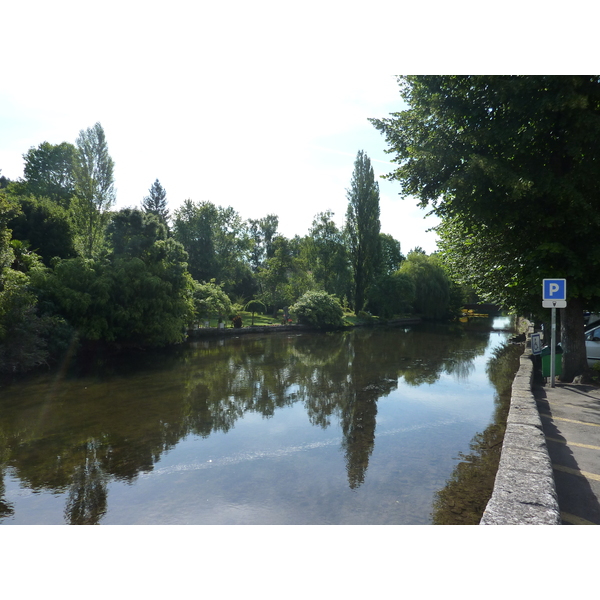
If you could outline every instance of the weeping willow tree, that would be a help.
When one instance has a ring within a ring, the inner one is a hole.
[[[451,282],[439,260],[435,255],[428,256],[419,252],[411,252],[398,272],[409,276],[414,284],[413,308],[416,313],[427,319],[442,319],[448,316],[452,312],[451,302],[452,304]]]

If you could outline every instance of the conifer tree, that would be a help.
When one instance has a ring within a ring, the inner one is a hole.
[[[142,207],[145,212],[156,215],[165,225],[168,230],[169,217],[170,219],[169,212],[167,208],[166,191],[157,178],[149,190],[149,195],[145,197],[142,202]]]

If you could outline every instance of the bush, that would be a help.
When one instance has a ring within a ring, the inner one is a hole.
[[[299,323],[303,324],[312,325],[325,328],[330,327],[339,327],[343,326],[343,311],[339,301],[336,297],[323,291],[308,291],[290,308],[296,315]]]

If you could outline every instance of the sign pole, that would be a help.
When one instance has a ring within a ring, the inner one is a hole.
[[[556,344],[556,308],[552,308],[551,311],[551,368],[550,372],[551,382],[551,387],[554,388],[555,386],[555,366]]]
[[[556,353],[556,308],[566,308],[567,304],[566,299],[566,279],[544,279],[542,283],[543,293],[543,297],[542,308],[551,308],[551,350],[550,354],[551,364],[550,370],[551,382],[551,387],[555,388],[555,379],[556,371],[555,367]]]

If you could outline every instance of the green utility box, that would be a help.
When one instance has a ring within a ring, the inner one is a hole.
[[[548,346],[543,347],[541,352],[542,368],[542,377],[551,377],[551,348]],[[562,357],[563,351],[560,346],[556,346],[555,353],[555,376],[560,376],[562,373]]]

